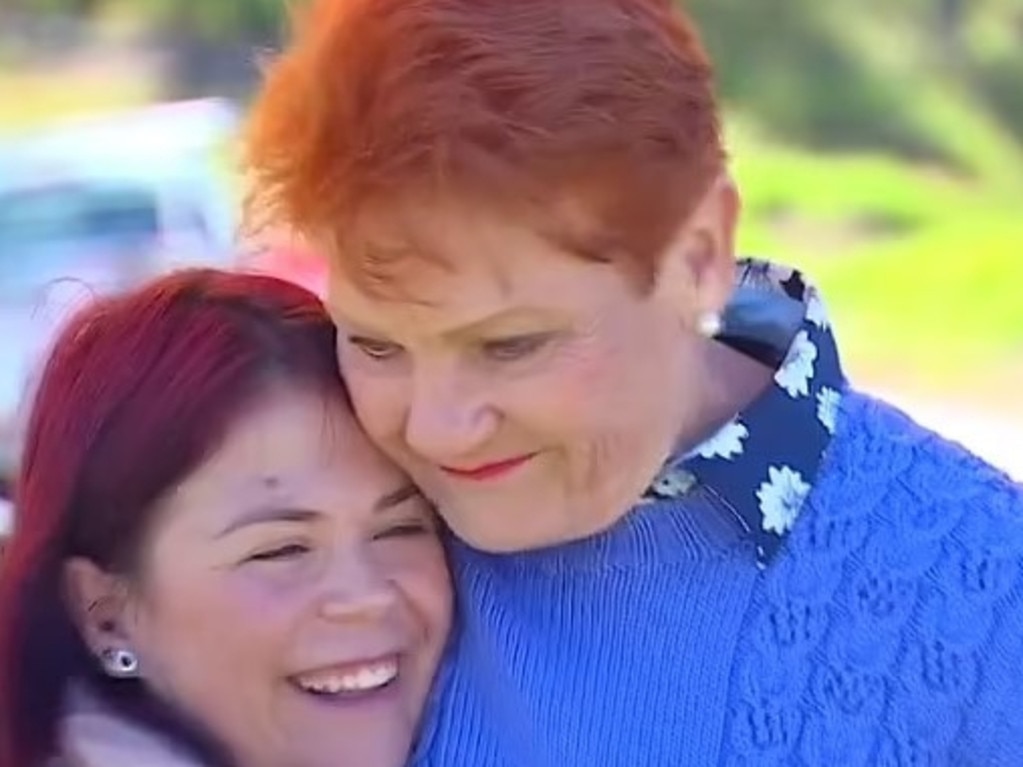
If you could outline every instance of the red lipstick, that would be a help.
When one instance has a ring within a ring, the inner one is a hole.
[[[483,481],[495,479],[505,476],[528,462],[533,458],[535,454],[528,454],[501,461],[481,465],[469,468],[442,466],[443,471],[452,476],[473,481]]]

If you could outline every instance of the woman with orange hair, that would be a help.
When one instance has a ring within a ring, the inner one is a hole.
[[[315,0],[283,54],[270,65],[247,135],[252,226],[291,226],[324,251],[330,261],[329,308],[339,329],[338,354],[358,418],[376,444],[415,479],[449,525],[460,622],[414,762],[426,765],[1023,765],[1023,673],[1023,491],[1007,477],[847,384],[822,299],[801,273],[775,264],[734,258],[739,196],[727,170],[710,67],[691,22],[667,0]]]

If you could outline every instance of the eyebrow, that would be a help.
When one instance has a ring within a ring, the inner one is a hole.
[[[411,482],[397,489],[382,496],[374,503],[373,508],[374,513],[378,513],[386,511],[399,505],[406,501],[421,495],[419,488]]]
[[[469,322],[449,331],[446,335],[457,337],[476,334],[490,327],[506,322],[522,319],[532,319],[538,317],[548,319],[552,317],[552,312],[540,308],[526,307],[516,307],[500,311]]]
[[[269,506],[260,506],[241,515],[230,522],[213,537],[218,539],[222,538],[239,529],[259,524],[279,522],[308,522],[323,516],[321,512],[310,509]],[[383,513],[421,494],[416,486],[409,483],[383,495],[375,501],[371,509],[374,514]]]
[[[551,320],[556,319],[555,311],[541,307],[527,307],[508,308],[480,318],[475,319],[447,330],[442,335],[449,337],[470,336],[502,322],[513,321],[521,318],[526,319],[531,319],[535,317]],[[341,313],[335,313],[335,319],[338,323],[349,326],[350,335],[354,337],[375,337],[378,333],[356,321],[345,318]]]

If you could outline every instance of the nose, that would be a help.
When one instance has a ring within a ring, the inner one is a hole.
[[[325,575],[318,610],[320,617],[333,622],[372,622],[382,620],[398,603],[398,594],[396,588],[370,557],[349,550],[337,555],[337,561]]]
[[[470,455],[492,438],[498,424],[498,416],[494,408],[477,392],[453,375],[419,376],[414,384],[405,422],[405,441],[409,448],[422,457],[441,464]]]

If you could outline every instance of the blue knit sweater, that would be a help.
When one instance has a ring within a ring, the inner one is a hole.
[[[788,424],[778,424],[779,412],[761,403],[657,481],[648,497],[611,530],[589,539],[541,551],[492,556],[453,542],[452,555],[459,598],[460,624],[441,672],[414,763],[442,767],[629,767],[727,765],[1023,767],[1023,488],[880,402],[843,388],[840,403],[818,391],[818,414],[828,433],[817,463],[795,470],[786,460],[765,472],[780,483],[748,484],[742,472],[785,451],[783,446],[764,447],[751,464],[735,461],[759,417],[786,429],[803,448],[815,441],[804,430],[814,418],[790,410]],[[794,403],[829,385],[796,380],[790,372],[777,378]],[[701,471],[699,461],[723,457],[733,464],[733,475]],[[818,375],[826,365],[828,337],[816,338]],[[728,496],[747,485],[760,504]],[[824,327],[811,303],[802,319]],[[755,530],[748,514],[760,510]]]

